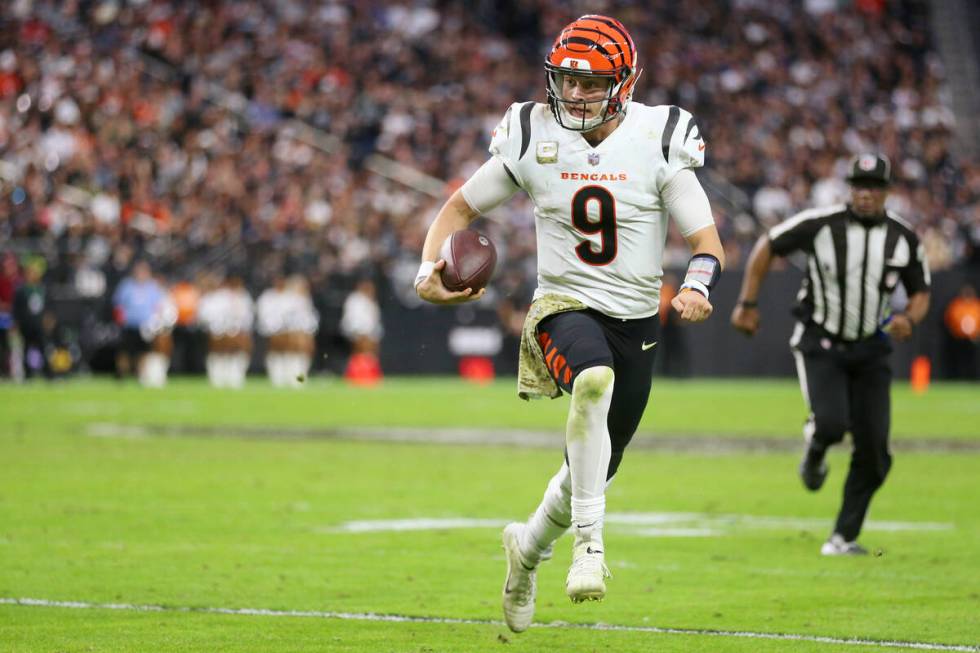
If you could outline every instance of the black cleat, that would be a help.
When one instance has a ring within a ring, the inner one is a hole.
[[[812,449],[808,447],[799,466],[799,474],[804,485],[809,491],[816,491],[820,489],[824,483],[828,474],[829,469],[824,456],[815,454]]]

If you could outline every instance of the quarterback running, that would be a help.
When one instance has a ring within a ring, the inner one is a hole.
[[[563,464],[548,484],[540,503],[526,523],[511,523],[502,531],[508,570],[502,594],[506,624],[516,633],[527,629],[533,620],[537,565],[552,556],[553,543],[570,527],[575,538],[564,590],[573,602],[604,599],[608,574],[604,539],[605,489],[614,476],[647,404],[657,348],[663,255],[670,216],[693,251],[685,279],[671,303],[685,321],[700,322],[711,315],[710,293],[721,273],[725,258],[706,195],[693,169],[703,166],[706,144],[693,115],[677,106],[646,106],[630,100],[640,74],[634,42],[621,22],[602,15],[585,15],[566,26],[557,37],[545,61],[547,105],[531,101],[511,104],[493,133],[489,159],[443,206],[428,230],[415,283],[418,296],[437,305],[477,300],[484,291],[449,292],[441,282],[439,249],[446,237],[523,189],[533,201],[537,236],[537,287],[522,333],[518,385],[521,398],[570,396]]]

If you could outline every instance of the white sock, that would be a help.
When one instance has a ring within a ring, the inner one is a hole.
[[[206,362],[206,366],[207,374],[210,384],[215,387],[223,387],[222,374],[222,365],[221,359],[222,355],[211,353],[207,355]]]
[[[287,387],[291,387],[295,384],[295,380],[293,354],[290,352],[285,352],[280,355],[280,385]]]
[[[219,358],[220,364],[220,387],[230,388],[235,387],[234,382],[234,377],[235,375],[233,354],[221,354]]]
[[[146,387],[152,387],[152,372],[151,353],[147,353],[137,360],[137,377],[140,384]]]
[[[533,515],[529,518],[520,543],[520,551],[525,563],[535,567],[539,562],[550,558],[554,542],[568,529],[571,522],[571,492],[569,468],[564,463],[561,468],[550,481],[542,499]]]
[[[301,373],[301,367],[300,354],[294,352],[290,352],[285,356],[286,360],[286,371],[285,384],[289,387],[297,388],[301,386],[301,382],[297,379]]]
[[[289,387],[291,384],[291,354],[287,352],[281,352],[278,356],[278,384],[283,387]]]
[[[231,354],[218,354],[218,388],[230,388],[234,387],[234,377],[235,371],[232,367],[232,361]]]
[[[156,376],[158,387],[164,387],[166,384],[168,379],[169,367],[171,361],[169,356],[159,353],[157,356],[157,361]]]
[[[605,493],[606,479],[611,453],[611,446],[607,423],[608,413],[614,386],[614,373],[610,367],[598,366],[581,371],[575,380],[566,428],[566,447],[571,478],[571,520],[576,529],[576,537],[588,538],[601,544],[603,520],[605,509]]]
[[[276,387],[282,385],[282,376],[281,367],[282,355],[278,352],[269,352],[266,357],[266,368],[267,374],[272,385]]]
[[[292,355],[292,364],[290,380],[295,387],[302,387],[308,375],[311,360],[309,356],[301,352],[297,352]]]
[[[249,354],[245,352],[239,352],[229,356],[229,363],[230,385],[235,388],[243,388],[245,381],[248,367],[250,359]]]
[[[163,354],[158,352],[151,352],[145,355],[139,370],[139,375],[141,384],[148,387],[160,388],[165,386],[167,378],[167,373],[169,365],[169,358]]]
[[[251,360],[251,352],[242,352],[238,355],[237,362],[237,366],[239,373],[240,387],[244,386],[247,379],[247,375]]]
[[[602,549],[605,503],[605,496],[594,499],[579,501],[572,497],[572,512],[581,516],[578,522],[573,520],[576,543],[586,540]]]

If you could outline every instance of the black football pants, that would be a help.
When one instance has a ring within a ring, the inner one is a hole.
[[[853,446],[850,467],[843,491],[843,501],[834,530],[850,542],[858,537],[873,495],[884,482],[892,463],[889,447],[891,370],[888,363],[889,344],[874,339],[853,343],[833,343],[825,338],[804,337],[796,353],[800,367],[801,382],[812,413],[804,430],[812,432],[813,448],[823,449],[842,441],[847,431],[852,434]]]
[[[538,336],[552,376],[563,390],[570,393],[579,372],[593,366],[608,366],[614,370],[615,380],[607,422],[610,435],[611,453],[607,479],[611,479],[617,471],[626,448],[638,427],[646,406],[650,392],[660,326],[659,316],[628,320],[614,318],[590,309],[579,311],[569,311],[545,317],[538,326]]]

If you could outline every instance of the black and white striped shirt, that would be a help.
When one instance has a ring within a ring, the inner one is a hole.
[[[874,336],[890,309],[890,299],[900,279],[909,296],[929,289],[930,275],[923,248],[913,230],[905,221],[889,210],[881,221],[861,220],[844,204],[808,210],[797,214],[771,229],[768,234],[773,255],[785,256],[799,250],[807,254],[807,273],[799,294],[799,316],[804,323],[814,323],[839,340],[854,341]]]

